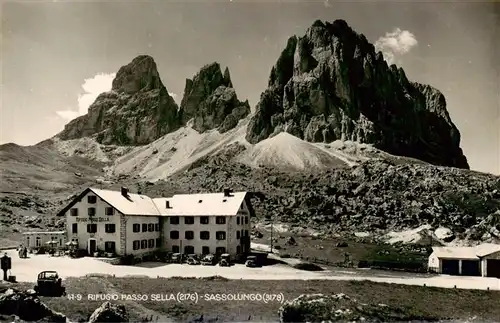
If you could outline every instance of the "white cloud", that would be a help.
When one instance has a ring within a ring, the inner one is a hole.
[[[56,114],[61,118],[69,121],[78,117],[79,115],[80,114],[76,111],[70,110],[63,110],[59,111],[56,111]]]
[[[116,75],[115,73],[108,74],[100,73],[91,78],[85,79],[82,86],[84,93],[78,96],[78,112],[71,109],[66,110],[56,111],[56,113],[59,117],[68,121],[80,116],[87,114],[89,106],[95,101],[99,94],[106,92],[111,90],[112,86],[112,82]]]
[[[418,45],[418,41],[412,33],[406,30],[401,30],[400,28],[396,28],[394,31],[386,33],[386,35],[379,38],[375,43],[375,47],[377,51],[381,51],[383,54],[385,59],[389,65],[394,63],[397,57],[398,56],[403,55],[407,53],[414,47]]]

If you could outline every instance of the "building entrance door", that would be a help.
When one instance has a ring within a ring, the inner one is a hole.
[[[96,244],[96,240],[94,239],[89,239],[88,242],[88,251],[89,255],[91,255],[92,256],[94,252],[98,251],[97,250]]]

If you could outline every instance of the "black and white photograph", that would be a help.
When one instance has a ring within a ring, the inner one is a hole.
[[[500,322],[500,67],[500,2],[496,0],[385,0],[0,0],[0,322],[172,322],[461,322]]]

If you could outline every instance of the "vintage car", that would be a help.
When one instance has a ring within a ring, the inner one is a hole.
[[[58,275],[57,271],[44,271],[39,274],[37,280],[37,284],[34,288],[35,292],[40,296],[50,296],[57,297],[64,296],[66,293],[65,287],[62,284],[62,279]]]
[[[180,253],[174,253],[171,255],[170,262],[175,263],[181,263],[183,262],[183,258],[184,258],[182,254]]]
[[[189,265],[198,265],[200,264],[200,260],[199,262],[197,255],[188,255],[186,263]]]
[[[204,265],[210,265],[212,266],[216,264],[216,257],[212,254],[208,254],[204,256],[203,257],[201,260],[201,264]]]
[[[231,266],[230,255],[226,253],[227,254],[223,254],[220,256],[219,265],[219,266],[223,267],[227,267]]]
[[[246,260],[245,265],[247,267],[256,268],[254,267],[259,267],[258,261],[256,256],[248,256]]]

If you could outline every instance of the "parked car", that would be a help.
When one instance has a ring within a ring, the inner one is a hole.
[[[228,266],[227,267],[231,266],[230,255],[228,254],[222,254],[220,257],[219,266],[224,267]]]
[[[248,256],[246,261],[245,264],[246,267],[250,267],[252,268],[259,267],[259,265],[257,261],[257,257],[255,256]]]
[[[201,264],[204,265],[215,265],[216,263],[216,259],[214,255],[212,254],[208,254],[204,256],[203,257],[201,260]]]
[[[172,263],[182,263],[182,259],[183,260],[182,254],[178,253],[173,253],[170,259]]]
[[[62,279],[58,275],[57,271],[44,271],[38,274],[37,280],[37,284],[34,289],[38,296],[49,296],[58,297],[66,295],[66,288],[62,284]]]
[[[200,263],[196,256],[189,255],[191,256],[188,256],[187,260],[187,264],[190,265],[199,265]]]

